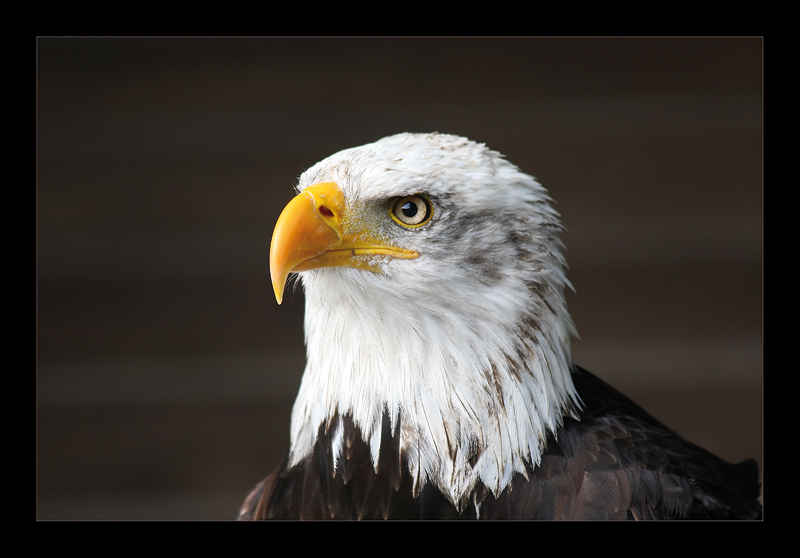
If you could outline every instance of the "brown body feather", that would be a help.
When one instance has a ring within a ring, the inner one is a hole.
[[[385,416],[378,469],[373,468],[369,448],[349,417],[335,416],[327,428],[321,427],[313,452],[300,464],[288,470],[285,461],[247,497],[238,519],[569,519],[758,519],[761,515],[757,467],[752,459],[733,465],[685,440],[647,414],[633,402],[585,370],[576,367],[573,377],[583,408],[578,419],[566,418],[563,428],[549,436],[540,464],[528,468],[527,475],[517,474],[497,497],[479,482],[463,509],[459,510],[430,482],[416,494],[396,436],[392,437],[388,420]],[[328,432],[333,431],[334,421],[342,421],[347,442],[335,468]]]

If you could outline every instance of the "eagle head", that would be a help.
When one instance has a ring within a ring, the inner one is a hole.
[[[579,404],[571,379],[570,337],[575,333],[562,292],[568,283],[559,235],[563,228],[543,186],[486,146],[454,135],[403,133],[332,155],[301,174],[297,195],[280,215],[271,244],[270,265],[275,293],[280,304],[288,274],[297,273],[306,295],[307,365],[292,416],[290,467],[311,453],[320,427],[329,427],[335,415],[350,416],[372,451],[373,466],[378,469],[383,421],[387,414],[417,487],[434,482],[458,506],[479,480],[498,494],[516,473],[527,474],[539,461],[544,441]],[[332,455],[341,460],[343,439],[334,432]]]

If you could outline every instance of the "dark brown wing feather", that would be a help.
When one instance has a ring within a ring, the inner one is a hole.
[[[239,520],[264,519],[393,519],[408,518],[431,519],[455,519],[460,515],[440,492],[428,484],[415,499],[413,492],[413,482],[407,466],[402,462],[399,447],[399,436],[392,437],[388,417],[384,419],[378,472],[374,471],[368,447],[350,418],[336,415],[328,429],[321,427],[313,453],[305,462],[291,469],[286,469],[286,460],[264,481],[255,488],[245,501],[239,516]],[[335,471],[330,450],[331,444],[330,434],[334,431],[339,421],[343,423],[345,442],[344,453]]]
[[[556,436],[550,435],[540,464],[513,478],[511,484],[497,497],[481,484],[461,512],[428,482],[415,498],[412,480],[401,454],[398,437],[392,437],[387,417],[384,421],[378,471],[373,470],[368,447],[349,417],[335,417],[328,431],[321,428],[315,449],[307,461],[287,471],[285,461],[249,495],[243,506],[239,519],[658,519],[760,519],[758,471],[752,460],[733,465],[680,438],[614,389],[586,371],[576,367],[574,379],[584,407],[579,420],[569,418]],[[329,432],[341,420],[347,446],[334,471]]]

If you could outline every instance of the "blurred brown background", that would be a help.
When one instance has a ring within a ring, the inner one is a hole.
[[[763,217],[762,200],[762,40],[754,39],[56,39],[38,39],[37,166],[37,517],[41,519],[231,519],[248,490],[271,470],[287,449],[289,415],[303,366],[302,293],[288,294],[282,307],[276,306],[268,275],[268,250],[272,227],[301,171],[331,153],[403,131],[456,133],[490,145],[546,185],[564,219],[571,281],[570,307],[583,340],[574,342],[575,361],[616,385],[681,434],[732,461],[762,456]]]

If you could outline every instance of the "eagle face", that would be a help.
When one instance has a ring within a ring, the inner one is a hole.
[[[532,178],[483,145],[455,136],[436,134],[398,134],[369,145],[343,151],[316,164],[301,176],[297,196],[287,207],[276,226],[271,249],[271,265],[274,289],[280,303],[287,274],[331,267],[343,267],[371,271],[375,276],[361,276],[358,281],[369,281],[371,289],[385,289],[385,296],[421,294],[419,303],[467,306],[498,295],[525,290],[524,282],[545,283],[558,289],[567,284],[558,233],[563,229],[544,189]],[[463,284],[467,290],[454,293],[452,287]],[[361,275],[345,272],[338,277]]]
[[[270,264],[276,298],[280,304],[288,274],[298,273],[305,291],[308,362],[292,419],[291,463],[297,463],[311,452],[319,427],[329,424],[335,414],[350,416],[373,451],[373,465],[377,469],[382,417],[387,413],[417,483],[433,482],[457,504],[479,480],[494,491],[501,491],[515,472],[525,472],[538,462],[543,442],[578,405],[570,377],[570,336],[575,332],[562,295],[566,280],[558,233],[563,229],[543,187],[496,152],[461,137],[438,134],[401,134],[333,155],[308,169],[300,178],[297,196],[288,204],[277,223],[271,246]]]

